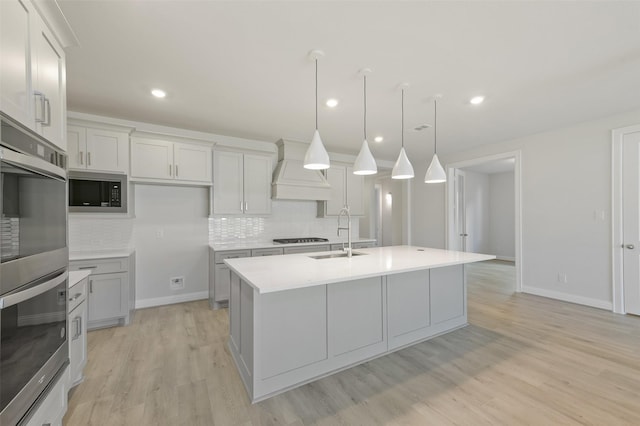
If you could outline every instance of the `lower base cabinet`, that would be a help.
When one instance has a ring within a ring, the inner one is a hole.
[[[87,334],[86,329],[88,317],[88,305],[86,300],[86,296],[88,291],[88,278],[85,278],[71,289],[70,294],[70,311],[68,319],[69,329],[69,333],[68,337],[69,343],[69,357],[70,363],[69,367],[70,385],[72,388],[84,380],[83,370],[87,362]]]
[[[135,252],[126,257],[103,258],[78,260],[70,262],[70,270],[90,270],[91,274],[88,278],[87,330],[120,325],[128,325],[133,315],[135,304]]]

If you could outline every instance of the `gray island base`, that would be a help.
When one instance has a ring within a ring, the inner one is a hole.
[[[495,256],[407,246],[358,249],[362,255],[349,258],[314,259],[312,254],[298,254],[260,258],[230,259],[225,261],[232,271],[229,308],[230,328],[229,348],[250,398],[254,403],[325,376],[467,325],[466,281],[464,264],[491,259]]]

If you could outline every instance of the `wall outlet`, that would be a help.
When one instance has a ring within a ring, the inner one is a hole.
[[[172,277],[174,278],[170,278],[170,289],[173,290],[177,290],[184,289],[184,277]]]
[[[164,229],[162,228],[158,228],[156,231],[156,236],[159,240],[160,239],[164,238]]]
[[[567,274],[563,272],[559,272],[557,277],[557,281],[564,284],[568,283],[568,279]]]

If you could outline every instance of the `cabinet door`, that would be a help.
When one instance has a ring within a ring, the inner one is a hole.
[[[214,183],[213,196],[214,200],[213,205],[213,210],[214,214],[242,214],[244,210],[243,187],[243,154],[232,152],[214,151],[213,158],[213,173]]]
[[[331,187],[331,199],[326,201],[326,215],[338,215],[340,211],[345,205],[345,190],[346,168],[342,166],[332,166],[326,170],[326,178]]]
[[[354,175],[352,167],[346,167],[346,202],[350,209],[350,215],[365,215],[363,200],[364,178],[362,175]]]
[[[215,264],[215,271],[214,294],[214,301],[216,302],[225,301],[229,300],[230,290],[231,270],[224,264]]]
[[[0,103],[2,107],[2,111],[29,128],[33,129],[35,125],[32,114],[31,77],[31,58],[29,54],[29,47],[31,22],[34,18],[35,13],[30,3],[18,0],[0,1],[0,49],[2,56],[0,63]]]
[[[244,155],[244,192],[245,214],[271,214],[271,193],[272,167],[271,158],[263,156],[253,155]]]
[[[128,296],[127,292],[128,286],[128,273],[122,273],[91,275],[89,278],[89,304],[88,309],[89,321],[97,321],[123,317],[128,313]]]
[[[34,112],[37,121],[36,128],[43,137],[63,150],[67,150],[66,141],[66,89],[65,58],[63,49],[57,42],[42,19],[38,17],[31,45],[32,57],[32,78],[34,94],[38,93],[42,94],[36,97]]]
[[[82,127],[72,126],[67,126],[68,166],[69,169],[86,169],[86,156],[87,152],[86,145],[86,129]]]
[[[70,341],[69,347],[70,371],[71,384],[74,385],[80,382],[83,376],[83,370],[87,361],[87,335],[86,330],[87,318],[87,302],[83,300],[71,313],[69,317]]]
[[[127,173],[129,168],[129,138],[128,133],[88,128],[86,131],[87,151],[86,163],[87,169],[105,171],[110,171]]]
[[[173,179],[173,143],[168,141],[140,138],[131,138],[131,177],[163,179]]]
[[[212,178],[211,169],[211,151],[209,147],[199,145],[180,143],[174,143],[175,178],[179,180],[210,183]]]

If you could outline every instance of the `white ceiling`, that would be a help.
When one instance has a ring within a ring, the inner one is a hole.
[[[368,80],[368,132],[371,149],[377,158],[395,160],[400,146],[400,95],[396,86],[403,81],[411,85],[405,92],[405,146],[411,161],[426,161],[433,149],[433,129],[416,132],[413,128],[433,121],[433,104],[428,98],[437,92],[445,95],[438,105],[438,149],[440,153],[456,151],[640,108],[640,2],[490,2],[318,1],[280,2],[162,1],[85,1],[57,0],[82,45],[67,49],[68,106],[70,110],[214,133],[271,141],[284,137],[310,141],[314,128],[314,66],[306,57],[311,49],[320,48],[327,54],[319,63],[319,101],[335,96],[341,103],[336,109],[319,106],[319,131],[328,150],[356,154],[362,141],[362,80],[356,75],[363,66],[374,69]],[[156,86],[169,92],[164,100],[153,99],[148,92]],[[476,93],[487,96],[482,106],[472,106],[467,101]],[[383,143],[373,143],[374,135],[385,135]]]

